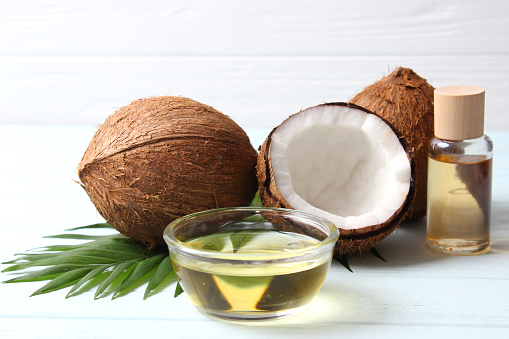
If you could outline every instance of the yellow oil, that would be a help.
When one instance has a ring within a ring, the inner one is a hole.
[[[427,245],[432,249],[438,252],[463,255],[480,254],[488,251],[490,242],[491,181],[492,171],[492,160],[476,161],[475,156],[468,162],[455,163],[454,158],[442,156],[434,159],[429,157],[428,162]]]
[[[324,281],[330,265],[330,254],[324,254],[316,258],[303,261],[277,264],[269,262],[256,264],[240,264],[205,262],[188,258],[179,260],[172,256],[174,267],[183,289],[194,304],[207,313],[223,318],[242,319],[262,319],[293,314],[310,303],[315,297]],[[185,243],[193,247],[210,249],[225,253],[237,252],[236,257],[240,259],[243,255],[259,257],[262,262],[267,254],[294,251],[312,245],[318,244],[318,240],[304,235],[274,231],[250,231],[243,242],[231,241],[232,232],[218,233],[194,239]]]

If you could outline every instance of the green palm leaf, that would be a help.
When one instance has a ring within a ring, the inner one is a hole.
[[[48,280],[46,284],[34,292],[32,296],[59,290],[67,287],[71,287],[65,298],[79,294],[78,291],[87,291],[97,284],[94,299],[98,298],[109,290],[113,291],[113,299],[126,294],[127,290],[143,282],[148,278],[148,285],[145,291],[144,299],[148,297],[153,290],[161,285],[163,281],[176,280],[167,250],[158,249],[150,251],[145,247],[118,233],[103,235],[76,234],[71,232],[79,230],[109,229],[115,231],[112,227],[105,223],[95,224],[68,229],[69,233],[50,236],[45,238],[78,240],[82,243],[70,245],[51,245],[30,250],[25,253],[17,254],[14,259],[1,263],[11,265],[2,271],[20,276],[4,281],[4,283],[15,283],[41,281]],[[86,284],[93,280],[95,284]]]
[[[107,223],[98,223],[94,224],[88,225],[76,227],[68,229],[67,230],[67,231],[71,231],[85,229],[98,229],[100,228],[111,229],[111,225]]]
[[[85,267],[65,272],[53,279],[42,287],[35,291],[31,296],[35,296],[35,295],[47,293],[61,289],[66,287],[70,285],[74,282],[83,277],[93,269],[92,267]]]
[[[177,297],[184,292],[179,282],[177,282],[177,284],[174,294],[175,299]]]
[[[93,240],[102,238],[104,236],[99,235],[95,235],[77,234],[58,234],[60,235],[45,236],[44,238],[64,239],[86,240]]]
[[[243,246],[248,242],[254,237],[254,233],[253,231],[245,230],[241,230],[243,231],[238,231],[230,235],[230,240],[232,244],[233,248],[233,252],[235,253]]]
[[[157,268],[154,274],[148,283],[147,287],[144,294],[144,300],[149,296],[151,292],[161,285],[163,281],[167,278],[170,273],[173,272],[173,268],[170,256],[166,256],[160,263]]]
[[[98,299],[102,293],[104,293],[107,288],[111,285],[120,274],[128,270],[131,266],[135,265],[135,264],[139,261],[135,259],[133,260],[128,261],[118,264],[120,265],[115,266],[113,270],[109,276],[99,285],[95,293],[94,298],[94,299]]]
[[[113,295],[112,300],[118,297],[120,293],[124,291],[130,287],[136,282],[143,277],[153,269],[158,266],[161,262],[167,255],[165,253],[161,253],[157,255],[146,259],[142,261],[137,263],[136,266],[126,279],[122,283],[119,288],[117,288]]]
[[[71,295],[83,285],[92,279],[92,278],[106,270],[106,269],[111,266],[106,264],[107,265],[102,265],[95,268],[89,272],[75,284],[73,286],[66,296],[66,298],[70,297]]]
[[[18,277],[5,281],[3,283],[28,282],[46,280],[51,279],[61,274],[66,272],[83,268],[88,266],[87,265],[71,264],[63,264],[61,265],[51,266],[44,269],[28,273]]]

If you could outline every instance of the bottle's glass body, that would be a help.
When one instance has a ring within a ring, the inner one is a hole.
[[[475,139],[456,141],[434,138],[430,141],[428,156],[427,225],[427,245],[432,249],[441,253],[464,255],[469,255],[485,253],[489,250],[490,238],[493,143],[488,136],[484,135]]]

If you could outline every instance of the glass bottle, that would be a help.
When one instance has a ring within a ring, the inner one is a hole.
[[[469,255],[485,253],[489,250],[490,237],[492,168],[493,144],[490,138],[484,134],[484,114],[485,92],[483,88],[472,86],[447,86],[435,90],[434,98],[435,116],[435,136],[430,142],[428,156],[427,223],[427,245],[436,252],[460,255]]]

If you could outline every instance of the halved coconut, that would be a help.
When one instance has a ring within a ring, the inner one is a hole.
[[[356,105],[344,103],[330,103],[309,108],[291,116],[271,132],[261,147],[257,165],[260,196],[264,206],[280,207],[297,209],[327,218],[339,228],[340,236],[335,251],[336,256],[368,250],[392,232],[400,223],[407,212],[414,195],[414,174],[413,155],[407,143],[391,125],[373,113]]]

